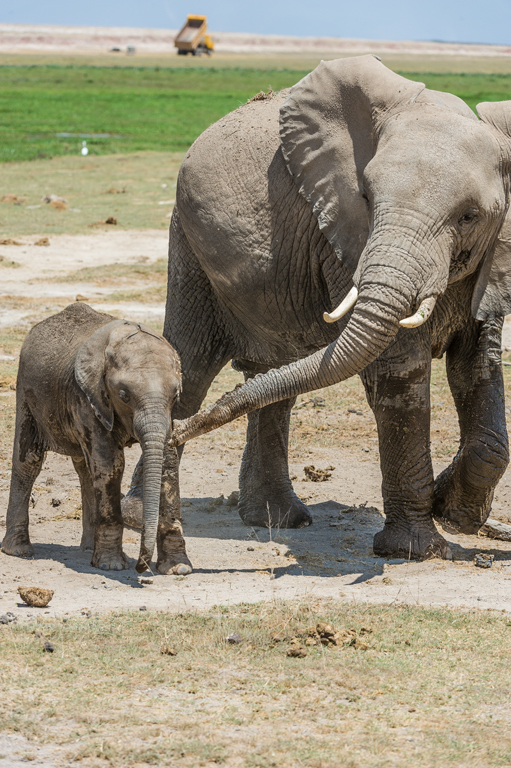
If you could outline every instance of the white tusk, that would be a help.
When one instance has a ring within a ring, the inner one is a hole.
[[[356,287],[353,287],[337,308],[330,313],[323,313],[323,319],[328,323],[332,323],[337,321],[343,317],[356,303],[358,296],[358,291]]]
[[[407,328],[412,328],[419,327],[428,320],[432,313],[436,303],[436,297],[431,296],[422,301],[417,311],[413,315],[403,319],[400,321],[400,325]]]

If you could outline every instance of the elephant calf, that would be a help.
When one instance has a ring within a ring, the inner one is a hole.
[[[82,550],[93,549],[91,565],[106,570],[121,570],[128,566],[122,549],[121,484],[124,467],[124,447],[140,442],[144,456],[142,541],[136,570],[140,573],[149,567],[157,539],[157,570],[161,573],[190,573],[191,564],[186,554],[179,508],[178,463],[176,450],[166,447],[171,428],[171,412],[181,387],[180,361],[176,352],[167,341],[147,327],[100,313],[81,303],[76,303],[36,325],[27,336],[21,351],[17,387],[16,428],[6,534],[1,547],[6,554],[27,557],[34,553],[29,537],[29,503],[32,487],[41,469],[47,449],[70,456],[80,480],[83,516]]]

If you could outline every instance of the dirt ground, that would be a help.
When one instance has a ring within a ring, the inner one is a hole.
[[[189,577],[155,576],[152,584],[140,585],[133,569],[118,573],[99,572],[89,566],[90,556],[78,548],[81,527],[78,480],[68,459],[50,453],[34,489],[31,512],[31,535],[36,555],[31,561],[0,555],[0,615],[13,614],[20,620],[42,613],[53,616],[77,615],[126,608],[157,610],[196,610],[218,604],[301,598],[305,596],[348,598],[353,601],[470,607],[511,611],[511,542],[445,534],[453,547],[453,562],[434,560],[420,564],[376,558],[372,552],[372,537],[383,526],[380,476],[374,420],[356,380],[322,392],[319,401],[304,395],[293,412],[290,459],[297,492],[309,505],[315,522],[310,528],[293,531],[246,528],[227,499],[237,488],[237,475],[243,447],[244,424],[240,420],[187,446],[182,464],[181,489],[185,535],[194,570]],[[158,262],[166,256],[166,231],[148,230],[52,236],[49,247],[36,246],[37,236],[23,237],[21,246],[1,245],[6,263],[2,268],[0,327],[6,349],[0,350],[0,362],[15,366],[21,338],[33,322],[58,310],[82,293],[95,308],[162,325],[163,303],[109,300],[115,284],[65,281],[67,276],[84,266],[127,265]],[[442,401],[445,385],[440,378],[433,393],[432,434],[436,473],[448,464],[457,443],[456,418],[450,401]],[[0,392],[1,445],[0,450],[0,538],[7,505],[15,391],[6,385]],[[16,592],[19,585],[36,585],[54,590],[55,594],[47,609],[27,609]],[[492,516],[510,522],[511,473],[509,469],[497,490]],[[212,400],[239,381],[239,375],[227,368],[216,380],[208,398]],[[335,467],[328,482],[314,483],[307,480],[302,469],[310,463],[320,468]],[[125,549],[134,567],[140,537],[136,531],[125,529]],[[474,555],[480,551],[496,556],[490,569],[475,568]],[[127,451],[126,486],[140,451],[137,446]],[[507,323],[504,346],[511,348],[511,323]],[[10,258],[21,266],[9,267]]]

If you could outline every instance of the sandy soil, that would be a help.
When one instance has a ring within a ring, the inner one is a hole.
[[[89,566],[90,554],[80,552],[79,485],[70,461],[50,453],[34,490],[31,514],[31,534],[35,549],[35,559],[26,561],[0,554],[0,615],[12,613],[22,621],[44,611],[25,607],[16,592],[19,585],[35,585],[53,589],[56,593],[45,614],[59,616],[145,606],[149,610],[194,610],[217,604],[293,598],[311,594],[359,601],[476,607],[511,611],[511,542],[500,542],[480,537],[446,536],[453,544],[454,562],[431,561],[422,564],[387,561],[372,555],[373,534],[382,527],[380,475],[376,452],[362,453],[355,431],[352,448],[340,454],[336,448],[310,446],[305,455],[292,454],[291,468],[298,494],[311,506],[314,526],[294,532],[245,528],[236,511],[224,501],[237,487],[237,475],[243,444],[223,429],[198,440],[188,447],[182,463],[181,488],[185,534],[194,572],[186,578],[155,576],[152,585],[139,585],[134,569],[115,574],[97,571]],[[17,269],[3,268],[2,294],[26,298],[28,316],[31,298],[60,296],[65,288],[71,301],[81,285],[53,282],[58,274],[76,270],[83,263],[99,265],[119,261],[162,258],[166,250],[166,234],[160,231],[116,232],[74,236],[53,236],[49,248],[32,245],[38,237],[22,238],[23,246],[6,246],[9,255],[23,265]],[[510,506],[511,471],[507,472],[497,492],[493,515],[507,520]],[[306,482],[302,466],[312,463],[319,467],[336,466],[330,481],[322,483]],[[0,476],[0,538],[5,522],[9,482],[8,462],[3,461]],[[150,318],[163,307],[126,304],[126,317]],[[125,529],[125,549],[134,565],[140,537],[135,530]],[[483,551],[495,555],[494,566],[486,570],[474,566],[474,554]],[[2,313],[0,321],[4,326],[28,324],[27,316]],[[138,446],[127,451],[126,486],[139,453]],[[3,391],[0,396],[3,407],[14,404],[15,392]],[[506,345],[511,346],[511,323],[506,324]],[[48,277],[48,282],[33,279],[35,275]],[[435,465],[437,473],[447,461]]]

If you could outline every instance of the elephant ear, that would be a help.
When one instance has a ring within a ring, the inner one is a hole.
[[[509,209],[494,245],[486,255],[481,267],[472,298],[472,313],[477,320],[484,320],[493,316],[502,316],[511,313],[511,209]],[[483,103],[477,105],[477,112],[482,121],[490,127],[500,144],[502,153],[502,172],[509,201],[509,178],[511,162],[511,101]]]
[[[346,267],[354,273],[368,236],[368,220],[365,201],[362,196],[362,175],[365,167],[373,156],[376,148],[376,129],[380,120],[416,98],[425,87],[422,83],[413,82],[394,73],[383,65],[375,56],[368,55],[320,63],[318,67],[293,87],[280,111],[280,135],[282,150],[287,166],[301,193],[311,204],[321,229]]]
[[[493,249],[485,258],[482,264],[472,297],[472,313],[475,318],[483,321],[490,317],[499,316],[504,316],[511,313],[511,209],[509,209]]]
[[[113,429],[114,413],[105,385],[105,352],[112,339],[112,333],[118,329],[123,332],[122,326],[128,326],[124,332],[126,334],[133,325],[123,320],[114,320],[96,330],[81,346],[78,350],[75,361],[75,378],[78,384],[87,397],[97,418],[109,432]]]

